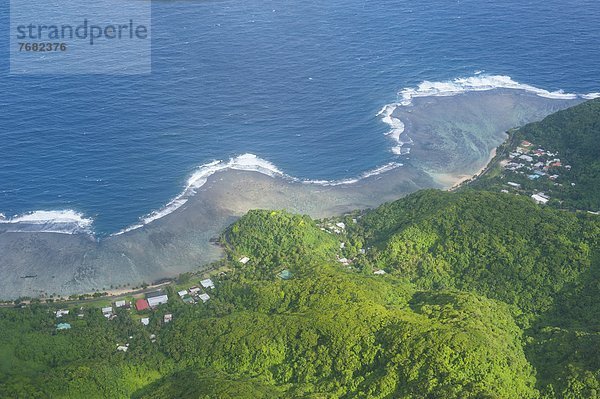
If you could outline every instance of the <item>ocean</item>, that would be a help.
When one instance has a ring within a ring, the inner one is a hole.
[[[149,222],[180,206],[186,195],[200,187],[210,173],[223,168],[254,169],[295,179],[335,184],[411,162],[411,154],[401,148],[402,121],[392,119],[390,110],[414,97],[455,94],[466,91],[513,87],[548,97],[570,98],[569,94],[584,95],[600,91],[598,68],[600,61],[600,2],[591,0],[477,1],[473,0],[389,1],[370,2],[354,0],[306,1],[152,1],[152,73],[148,75],[58,75],[28,76],[10,75],[7,55],[0,57],[0,212],[7,221],[74,220],[77,226],[103,237]],[[0,5],[0,26],[9,26],[9,4]],[[0,44],[1,53],[8,54],[8,33],[5,28]],[[59,230],[65,227],[60,224],[44,223]]]

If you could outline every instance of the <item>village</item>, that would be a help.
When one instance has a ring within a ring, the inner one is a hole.
[[[190,305],[205,304],[211,300],[212,291],[216,289],[215,283],[212,278],[202,278],[195,283],[178,283],[171,281],[157,285],[150,291],[115,300],[104,297],[74,308],[60,308],[52,311],[56,320],[55,329],[57,333],[75,328],[73,321],[86,317],[86,310],[100,311],[109,323],[121,316],[131,317],[135,321],[148,328],[152,327],[151,319],[154,314],[159,323],[154,322],[154,328],[166,325],[174,320],[174,314],[168,310],[170,301],[180,301],[185,304]],[[282,280],[290,280],[294,275],[290,270],[282,268],[276,272],[276,277]],[[129,348],[129,342],[120,342],[115,344],[116,351],[127,352]],[[243,256],[236,260],[242,268],[252,260],[248,256]],[[152,343],[156,343],[157,331],[153,331],[149,334],[149,338]],[[227,278],[227,273],[222,270],[213,272],[218,274],[217,278]],[[22,308],[29,305],[25,302],[21,302],[18,306]]]
[[[152,314],[168,303],[170,299],[167,291],[163,289],[159,289],[155,291],[147,292],[138,298],[124,299],[116,300],[100,308],[101,313],[109,322],[119,317],[118,310],[126,311],[128,316],[145,326],[149,326]],[[208,302],[211,298],[209,292],[215,289],[215,284],[211,278],[204,278],[196,285],[192,285],[187,288],[178,290],[175,300],[179,300],[186,304],[193,305]],[[87,306],[80,306],[77,310],[76,315],[72,315],[73,309],[60,309],[53,311],[57,322],[56,327],[56,331],[69,330],[73,328],[73,324],[64,319],[71,319],[75,317],[79,319],[86,317],[85,310]],[[159,321],[164,325],[173,321],[173,313],[163,313]],[[117,343],[115,346],[117,351],[126,352],[129,348],[129,343]],[[150,334],[149,338],[152,342],[156,342],[156,334]]]
[[[528,141],[521,141],[514,151],[510,152],[507,158],[500,161],[500,165],[504,173],[501,178],[506,180],[505,186],[500,191],[506,193],[513,192],[530,196],[536,203],[544,205],[548,203],[551,199],[550,193],[553,187],[559,188],[567,184],[575,187],[575,183],[567,182],[560,178],[571,170],[571,165],[565,164],[565,161],[560,159],[558,153],[549,151],[534,144]]]

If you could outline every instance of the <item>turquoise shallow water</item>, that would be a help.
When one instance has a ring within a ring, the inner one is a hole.
[[[510,76],[513,80],[545,89],[582,93],[600,91],[597,66],[600,62],[599,33],[600,2],[592,1],[464,1],[433,0],[424,4],[405,1],[366,2],[360,1],[297,2],[277,0],[271,1],[183,1],[153,2],[152,74],[147,76],[8,76],[8,58],[0,58],[0,212],[9,217],[31,211],[72,209],[94,220],[92,230],[103,236],[137,223],[140,217],[164,206],[182,191],[199,164],[250,153],[268,161],[284,174],[304,179],[329,180],[352,178],[391,162],[407,163],[412,161],[391,151],[395,144],[384,134],[391,128],[376,116],[384,105],[398,100],[397,92],[426,80],[440,82],[477,73]],[[7,3],[0,7],[0,22],[6,27],[9,15]],[[6,35],[0,42],[3,53],[9,47]]]

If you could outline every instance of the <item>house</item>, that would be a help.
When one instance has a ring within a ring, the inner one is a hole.
[[[346,258],[340,258],[339,261],[340,262],[345,265],[349,265],[350,263],[350,261]]]
[[[346,226],[345,223],[341,222],[337,222],[339,223],[334,224],[338,227],[342,229],[345,229]]]
[[[200,283],[202,287],[207,288],[214,289],[215,287],[215,286],[212,280],[210,278],[208,279],[202,280]]]
[[[59,330],[64,330],[71,329],[71,325],[68,323],[60,323],[56,325],[56,329]]]
[[[141,323],[145,326],[149,325],[149,318],[145,317],[147,318],[142,318],[141,321]]]
[[[135,304],[137,311],[141,311],[145,310],[149,308],[149,304],[147,300],[145,299],[138,299]]]
[[[241,258],[240,257],[239,262],[243,264],[247,264],[248,263],[250,259],[247,257],[245,256]]]
[[[198,295],[200,292],[200,288],[196,287],[191,287],[189,290],[190,295]]]
[[[546,204],[549,200],[543,193],[539,193],[538,194],[534,194],[530,197],[538,204]]]
[[[173,319],[173,315],[169,313],[170,314],[165,314],[163,319],[164,323],[168,323],[172,321]]]
[[[510,186],[518,189],[521,188],[521,184],[513,182],[507,182],[507,186],[508,185]]]
[[[180,297],[181,298],[182,298],[188,294],[188,291],[186,290],[182,290],[178,292],[178,294]]]
[[[117,351],[127,352],[128,348],[128,346],[118,345],[117,347]]]
[[[533,158],[531,156],[523,154],[519,158],[528,162],[532,162],[533,160]]]
[[[127,307],[127,304],[125,300],[115,301],[115,307],[118,308],[123,308]]]
[[[536,174],[531,174],[526,177],[530,180],[534,180],[539,178],[540,176]]]
[[[386,274],[385,270],[381,269],[379,270],[377,270],[373,272],[373,274],[378,275],[384,275]]]
[[[209,295],[204,293],[203,295],[202,293],[199,297],[203,302],[203,303],[207,302],[210,298],[210,296]]]
[[[55,312],[56,318],[59,318],[69,314],[69,310],[65,310],[61,309]]]
[[[162,292],[160,291],[156,291],[154,292],[148,293],[146,294],[146,298],[150,307],[153,308],[158,306],[162,304],[166,304],[168,301],[168,296]]]

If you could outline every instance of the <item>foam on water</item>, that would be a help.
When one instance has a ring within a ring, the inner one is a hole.
[[[496,75],[484,75],[482,71],[476,71],[475,76],[439,82],[424,81],[415,88],[405,88],[398,93],[399,101],[384,106],[377,114],[391,129],[385,134],[392,139],[395,144],[391,149],[393,153],[398,155],[403,153],[403,145],[411,142],[408,137],[405,142],[401,138],[405,128],[404,124],[400,119],[393,116],[395,110],[399,107],[407,107],[412,105],[414,98],[433,97],[445,97],[458,95],[471,92],[489,91],[499,89],[509,89],[525,91],[545,98],[561,100],[570,100],[579,98],[590,99],[600,97],[600,93],[579,94],[567,93],[561,90],[552,92],[526,84],[516,82],[510,76]]]
[[[340,180],[305,180],[285,174],[281,171],[272,163],[253,154],[244,154],[225,161],[216,160],[200,166],[190,177],[187,181],[187,185],[181,193],[162,208],[147,215],[141,218],[139,223],[130,226],[112,235],[120,235],[138,229],[175,211],[185,204],[196,192],[200,188],[208,181],[208,178],[216,173],[228,170],[233,170],[257,172],[272,177],[279,177],[294,182],[327,186],[332,186],[352,184],[357,182],[362,179],[382,173],[396,168],[403,165],[394,162],[364,173],[360,177]]]
[[[93,220],[73,210],[54,210],[50,211],[40,210],[21,215],[16,215],[10,218],[6,218],[4,214],[0,214],[0,227],[4,230],[10,232],[20,231],[39,232],[47,232],[67,234],[86,233],[90,233]]]
[[[600,98],[600,92],[595,92],[597,93],[591,93],[582,95],[581,97],[587,100],[591,100],[593,99]]]
[[[496,75],[484,75],[482,71],[477,71],[476,76],[441,82],[424,81],[415,88],[405,88],[398,93],[399,101],[384,106],[377,114],[391,129],[385,134],[393,141],[392,152],[398,155],[409,153],[409,149],[402,147],[413,141],[404,135],[405,125],[403,121],[393,115],[397,108],[411,106],[414,98],[452,96],[472,92],[505,89],[523,90],[545,98],[564,100],[581,98],[591,99],[600,97],[600,93],[592,93],[580,95],[558,91],[552,92],[529,85],[518,83],[508,76]],[[294,182],[327,186],[335,186],[353,184],[363,179],[386,172],[402,166],[400,162],[392,162],[361,174],[357,177],[339,180],[307,180],[287,175],[270,162],[253,154],[244,154],[232,158],[227,161],[217,160],[200,166],[191,174],[182,192],[161,208],[140,218],[139,222],[112,235],[118,235],[138,229],[170,214],[183,206],[207,181],[209,177],[216,173],[228,170],[236,170],[257,172],[272,177],[278,177]],[[93,221],[72,210],[61,210],[57,211],[37,211],[9,218],[0,213],[0,227],[10,225],[5,231],[21,231],[54,232],[70,234],[86,232],[90,234]]]

